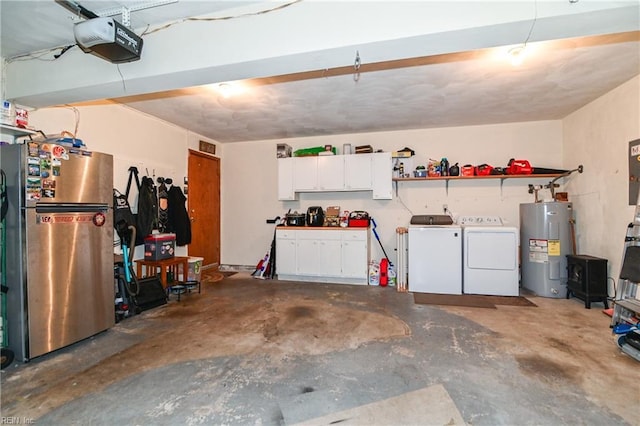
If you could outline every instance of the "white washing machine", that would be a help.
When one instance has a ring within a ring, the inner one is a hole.
[[[449,294],[462,294],[462,228],[457,225],[411,225],[408,230],[408,287],[410,292]]]
[[[458,223],[462,226],[463,237],[462,241],[463,261],[463,293],[468,294],[511,296],[519,296],[519,291],[518,247],[519,243],[519,231],[517,227],[503,226],[502,220],[498,217],[492,216],[463,216],[458,219]]]

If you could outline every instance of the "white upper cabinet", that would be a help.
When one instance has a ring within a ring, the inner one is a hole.
[[[372,156],[372,167],[373,171],[372,176],[372,188],[373,192],[372,199],[392,199],[392,161],[390,153],[373,153]]]
[[[321,191],[340,191],[344,189],[345,173],[345,167],[344,156],[317,156],[317,189]]]
[[[278,200],[296,200],[296,194],[293,187],[294,160],[293,156],[288,158],[278,158]]]
[[[367,155],[359,154],[357,155],[344,155],[344,168],[345,172],[344,181],[345,190],[372,190],[372,155]]]
[[[297,192],[360,191],[373,191],[372,199],[392,199],[392,169],[390,153],[375,153],[371,154],[362,154],[326,156],[292,157],[278,159],[278,200],[295,200]]]
[[[314,156],[309,156],[307,157],[291,157],[293,161],[293,187],[295,192],[314,191],[318,190],[317,175],[318,177],[318,157]]]

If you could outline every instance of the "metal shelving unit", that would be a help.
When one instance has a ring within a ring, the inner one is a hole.
[[[640,362],[640,349],[637,344],[638,330],[640,326],[640,302],[638,295],[640,280],[640,270],[637,266],[640,262],[640,189],[639,191],[633,221],[628,226],[625,241],[620,276],[613,308],[611,328],[616,336],[616,342],[621,351]]]
[[[5,124],[0,124],[0,134],[10,135],[15,138],[16,137],[26,136],[36,134],[37,132],[27,129],[14,126],[10,126]]]
[[[618,289],[614,303],[614,308],[612,318],[612,327],[622,323],[634,323],[633,317],[640,318],[640,300],[637,298],[638,294],[639,280],[625,276],[622,271],[618,285]],[[627,234],[625,238],[625,249],[623,253],[622,264],[622,268],[624,271],[625,261],[633,263],[633,259],[628,259],[629,253],[628,249],[632,246],[640,246],[640,191],[639,191],[637,204],[635,210],[633,222],[628,225]]]

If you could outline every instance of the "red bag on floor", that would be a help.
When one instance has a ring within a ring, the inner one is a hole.
[[[388,263],[388,259],[384,258],[380,260],[379,277],[379,285],[382,286],[387,286],[388,284],[388,269],[389,265]]]

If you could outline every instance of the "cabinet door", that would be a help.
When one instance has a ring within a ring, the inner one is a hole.
[[[323,191],[340,191],[344,189],[344,179],[345,175],[344,156],[337,156],[318,156],[317,161],[317,189]]]
[[[287,230],[276,230],[276,273],[284,275],[296,275],[296,242],[295,231]]]
[[[325,276],[340,276],[341,268],[341,240],[340,231],[313,231],[300,231],[297,235],[297,273],[300,275]]]
[[[336,277],[341,276],[341,244],[339,231],[324,232],[331,235],[326,235],[329,237],[337,237],[337,239],[334,238],[330,239],[323,239],[318,241],[318,268],[319,266],[318,274],[322,276],[331,276]]]
[[[278,158],[278,200],[295,200],[295,194],[293,185],[294,179],[293,172],[294,160],[293,156],[288,158]]]
[[[296,274],[301,275],[318,275],[319,268],[318,264],[318,241],[312,238],[304,237],[309,231],[302,231],[297,240]]]
[[[392,164],[391,153],[387,152],[388,153],[376,153],[372,154],[372,188],[373,192],[372,199],[392,199]]]
[[[355,154],[353,155],[344,155],[345,181],[345,190],[372,190],[372,154]]]
[[[313,191],[317,190],[317,161],[318,157],[311,156],[309,157],[294,157],[293,174],[293,185],[294,191]]]
[[[367,270],[369,258],[368,245],[368,232],[360,231],[344,231],[342,237],[342,261],[342,276],[350,278],[367,278]]]

